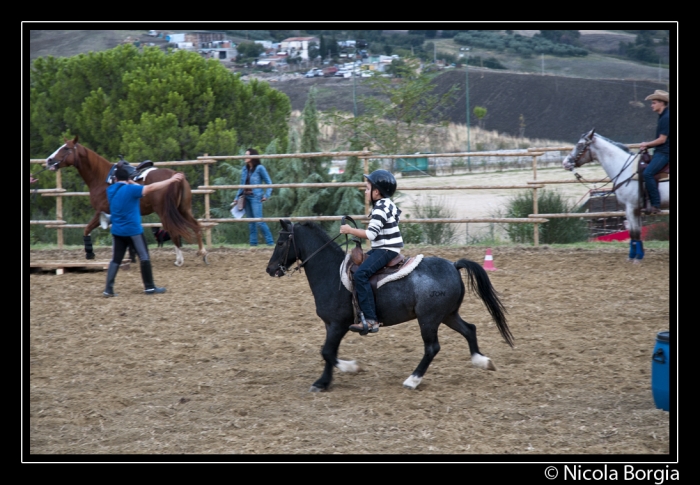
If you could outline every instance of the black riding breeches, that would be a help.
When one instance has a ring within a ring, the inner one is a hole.
[[[147,244],[144,234],[143,233],[135,236],[122,236],[112,235],[113,242],[112,247],[112,261],[120,265],[128,247],[130,247],[137,252],[140,261],[149,261],[149,256]]]

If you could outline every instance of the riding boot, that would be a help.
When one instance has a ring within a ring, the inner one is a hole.
[[[354,332],[358,332],[362,335],[366,335],[369,333],[377,333],[379,330],[380,323],[373,319],[365,319],[364,314],[360,312],[360,321],[357,322],[349,326],[349,329]]]
[[[106,285],[103,295],[105,297],[114,297],[118,295],[114,293],[113,287],[116,275],[119,269],[120,265],[112,261],[109,265],[108,269]]]
[[[165,293],[167,288],[160,287],[156,287],[154,283],[153,278],[152,269],[150,259],[145,261],[141,261],[140,265],[141,267],[141,273],[145,289],[144,293],[150,295],[158,293]]]

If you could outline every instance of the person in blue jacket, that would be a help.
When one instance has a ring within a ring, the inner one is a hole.
[[[251,157],[245,159],[245,165],[242,171],[241,178],[241,185],[251,185],[272,184],[270,176],[258,157],[252,157],[260,153],[254,148],[248,148],[245,154]],[[263,213],[262,203],[270,198],[273,188],[258,188],[246,189],[240,188],[237,193],[232,205],[235,205],[240,197],[245,197],[245,213],[247,218],[263,218]],[[268,226],[265,222],[251,222],[249,225],[249,242],[250,246],[258,246],[258,230],[261,231],[268,246],[273,246],[274,242],[272,234]]]
[[[107,188],[107,195],[111,212],[112,252],[112,258],[109,264],[105,289],[103,293],[103,297],[113,297],[118,295],[114,291],[114,281],[126,251],[129,247],[136,252],[140,261],[141,274],[144,285],[144,293],[148,295],[165,293],[166,289],[155,285],[153,278],[152,268],[148,250],[147,242],[144,236],[141,220],[140,205],[140,199],[148,194],[165,188],[171,183],[182,183],[185,179],[184,173],[176,173],[169,179],[143,186],[129,179],[129,174],[125,168],[117,167],[115,174],[116,182]]]

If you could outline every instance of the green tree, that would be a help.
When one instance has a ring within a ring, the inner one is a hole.
[[[194,159],[204,153],[230,153],[237,146],[265,146],[277,138],[283,145],[287,143],[287,121],[291,111],[291,103],[286,95],[257,80],[245,83],[225,68],[219,61],[203,59],[199,54],[182,50],[165,52],[156,47],[146,47],[141,51],[132,45],[123,45],[110,50],[65,58],[37,58],[30,69],[30,158],[43,158],[56,149],[66,138],[78,135],[81,143],[107,159],[116,162],[121,155],[134,164],[148,158],[155,161]],[[72,221],[80,221],[91,217],[92,211],[86,198],[70,198],[64,202],[65,215]],[[76,170],[65,170],[62,184],[69,191],[85,191],[85,185]],[[182,168],[192,186],[203,182],[203,167],[194,165]],[[50,210],[43,201],[36,206],[41,213]],[[203,208],[194,206],[193,211],[200,214]]]
[[[483,107],[477,106],[473,109],[473,112],[476,117],[478,121],[478,126],[483,129],[483,120],[487,113],[487,109]]]
[[[414,71],[407,71],[412,62],[407,62],[406,76],[396,80],[378,76],[362,79],[364,83],[380,96],[362,96],[360,100],[364,109],[363,113],[355,118],[336,111],[330,111],[326,113],[327,120],[349,139],[354,135],[357,139],[360,145],[376,153],[389,154],[414,153],[426,147],[436,131],[447,125],[448,119],[445,110],[450,107],[458,87],[454,86],[442,94],[436,94],[430,76],[423,74],[419,75]]]
[[[238,54],[238,62],[246,62],[259,57],[259,56],[265,49],[262,45],[254,42],[246,41],[239,43],[236,47]]]

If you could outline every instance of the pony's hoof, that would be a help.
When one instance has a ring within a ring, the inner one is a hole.
[[[418,377],[411,375],[404,381],[403,386],[403,387],[408,389],[415,390],[420,383],[422,379]]]
[[[95,259],[95,253],[86,253],[86,259],[91,260]]]
[[[321,392],[325,391],[325,389],[318,387],[317,387],[314,385],[312,385],[309,390],[309,392]]]

